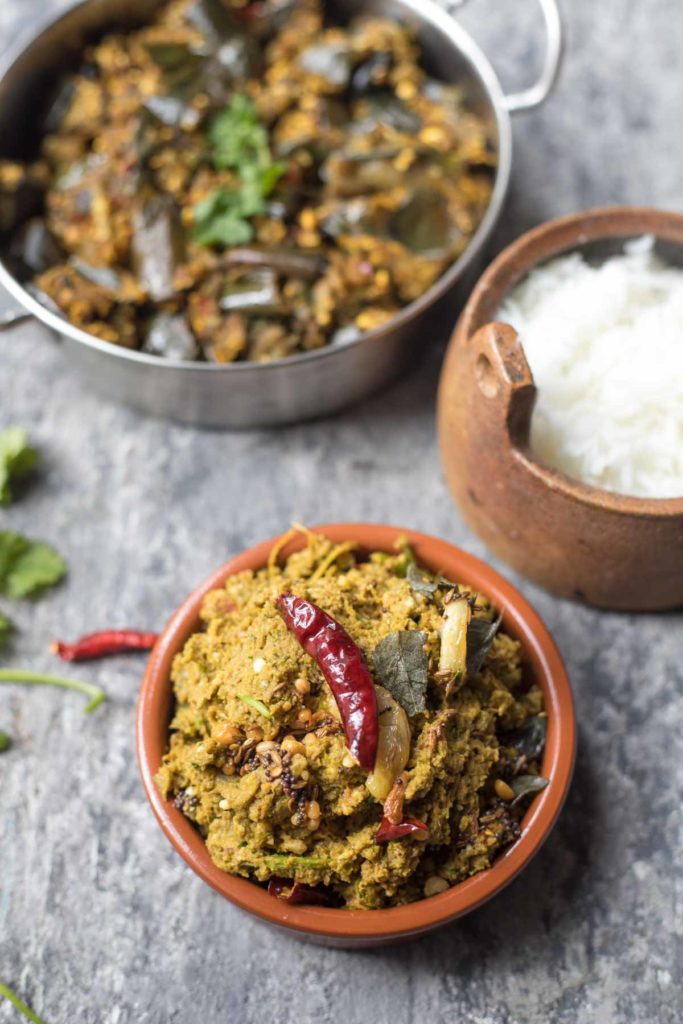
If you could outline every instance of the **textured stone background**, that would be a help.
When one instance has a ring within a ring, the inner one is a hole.
[[[322,950],[275,934],[233,909],[190,873],[164,840],[141,793],[133,751],[133,716],[141,663],[127,659],[75,671],[106,686],[111,700],[90,719],[78,695],[5,688],[0,700],[0,724],[19,739],[0,764],[0,977],[17,988],[51,1024],[168,1024],[172,1022],[314,1024],[331,1022],[513,1024],[671,1024],[682,1020],[680,866],[682,627],[680,615],[605,615],[554,599],[519,580],[555,634],[572,676],[581,726],[576,778],[568,804],[551,839],[531,867],[507,891],[481,910],[433,937],[399,948],[357,953]],[[208,433],[152,422],[87,394],[38,326],[0,336],[0,423],[26,424],[42,449],[44,469],[20,502],[0,515],[0,523],[53,541],[69,560],[70,578],[56,593],[11,610],[22,629],[10,660],[20,666],[55,668],[45,648],[54,635],[73,636],[102,622],[159,626],[187,590],[233,552],[287,526],[291,520],[371,519],[415,526],[485,554],[453,510],[441,480],[434,440],[433,398],[441,352],[435,347],[417,374],[367,404],[328,422],[293,429],[236,434]],[[641,202],[682,208],[680,60],[683,16],[678,0],[565,0],[570,50],[557,94],[543,110],[516,120],[515,184],[497,244],[551,215],[602,202]],[[489,50],[510,86],[529,74],[538,56],[538,21],[531,0],[473,0],[462,18]],[[45,0],[1,0],[0,31],[3,43],[48,5]],[[18,1017],[3,1003],[1,1024]]]

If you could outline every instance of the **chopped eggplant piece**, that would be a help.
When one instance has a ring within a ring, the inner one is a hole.
[[[40,212],[43,203],[42,186],[29,169],[25,170],[16,165],[18,172],[16,179],[13,174],[0,175],[0,234],[11,234],[28,218]]]
[[[399,188],[405,185],[405,172],[395,165],[395,160],[401,154],[396,148],[369,153],[341,152],[331,154],[323,164],[321,170],[321,176],[326,183],[330,194],[335,197],[358,196]]]
[[[393,64],[393,54],[383,51],[379,51],[372,54],[355,68],[351,77],[351,93],[362,96],[386,83],[388,73]]]
[[[148,43],[146,47],[153,60],[165,73],[164,84],[171,85],[186,81],[194,77],[198,69],[206,58],[205,54],[194,49],[186,43],[168,42],[158,42],[156,43]]]
[[[368,210],[366,202],[359,197],[337,205],[321,220],[321,227],[325,234],[333,238],[343,235],[358,233],[369,234],[374,233],[368,220]]]
[[[317,279],[324,271],[326,264],[324,257],[320,254],[303,250],[287,249],[263,249],[243,247],[238,247],[225,252],[224,262],[231,265],[247,265],[267,267],[282,275],[294,278]]]
[[[219,305],[224,312],[240,311],[246,313],[257,313],[263,315],[275,313],[280,309],[280,297],[277,282],[277,275],[271,270],[265,268],[245,273],[235,280],[225,283]]]
[[[43,132],[48,133],[54,133],[58,130],[63,119],[70,107],[76,93],[76,83],[73,77],[69,75],[64,77],[58,82],[43,119]]]
[[[57,175],[54,182],[53,187],[56,191],[64,192],[80,184],[85,178],[90,171],[96,169],[97,165],[102,162],[101,158],[89,157],[84,160],[76,162]]]
[[[436,258],[446,254],[453,242],[454,228],[446,200],[440,193],[433,190],[422,189],[413,194],[408,202],[393,215],[390,224],[390,235],[413,252]]]
[[[382,125],[386,125],[398,131],[409,134],[417,133],[421,127],[421,121],[418,115],[411,111],[392,91],[376,91],[363,97],[362,114],[355,120],[354,130],[359,133],[366,133]]]
[[[254,39],[243,35],[235,35],[234,37],[223,42],[216,52],[214,58],[221,68],[229,71],[231,80],[240,80],[259,74],[262,66],[261,53],[259,48]]]
[[[176,205],[169,197],[154,195],[144,200],[134,213],[133,220],[132,253],[135,270],[141,283],[153,301],[165,301],[174,295],[173,279],[176,268],[184,257],[184,240]]]
[[[347,43],[316,43],[300,53],[298,60],[299,67],[309,73],[321,78],[336,89],[343,89],[348,85],[351,77],[351,64]]]
[[[185,20],[202,34],[207,44],[215,47],[234,34],[239,28],[239,24],[234,14],[219,0],[197,0],[188,9],[185,14]]]
[[[75,268],[80,275],[92,283],[115,294],[119,293],[121,289],[121,276],[109,267],[95,267],[76,257],[70,260],[71,265]]]
[[[199,354],[199,347],[183,316],[159,313],[151,322],[143,347],[144,352],[168,359],[179,361],[192,361],[197,359]]]
[[[176,96],[169,95],[165,96],[150,96],[145,103],[145,108],[167,127],[181,127],[185,129],[189,129],[199,124],[200,118],[199,112],[190,106],[186,99]]]
[[[48,229],[43,218],[32,218],[24,223],[17,233],[13,236],[10,248],[10,255],[13,261],[18,265],[20,276],[24,277],[28,274],[41,273],[62,259],[62,253],[56,241]]]

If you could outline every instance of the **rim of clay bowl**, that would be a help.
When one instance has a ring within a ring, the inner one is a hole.
[[[594,208],[550,220],[526,232],[504,249],[482,274],[463,309],[453,335],[468,341],[482,326],[499,320],[496,315],[504,298],[516,284],[538,265],[592,242],[615,240],[651,235],[660,240],[680,244],[683,255],[683,214],[648,207],[614,206]],[[520,450],[528,467],[550,487],[583,504],[600,507],[621,514],[658,518],[683,515],[683,496],[671,498],[643,498],[611,491],[582,482],[546,464],[528,449]]]
[[[265,541],[234,557],[197,587],[170,618],[150,657],[141,686],[137,710],[137,751],[144,789],[161,828],[178,853],[203,880],[236,905],[266,921],[306,937],[334,945],[364,946],[410,938],[434,929],[478,907],[501,890],[529,863],[549,834],[562,808],[571,780],[575,756],[576,726],[571,688],[559,651],[539,616],[511,584],[486,564],[443,540],[399,527],[362,523],[342,523],[311,527],[335,541],[354,540],[362,550],[393,550],[396,539],[406,537],[422,565],[473,585],[503,611],[503,628],[522,643],[533,678],[543,690],[548,718],[548,732],[542,770],[551,784],[534,798],[522,821],[522,836],[488,869],[438,895],[399,907],[377,910],[354,910],[292,905],[269,896],[264,888],[243,878],[226,873],[213,864],[200,833],[171,802],[162,798],[153,780],[167,745],[172,696],[170,673],[172,659],[199,625],[198,611],[206,592],[221,586],[230,574],[263,567],[277,537]],[[282,551],[280,558],[303,546],[306,539],[295,536]]]

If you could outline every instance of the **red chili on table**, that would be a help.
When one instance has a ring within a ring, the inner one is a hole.
[[[417,819],[411,818],[406,818],[397,824],[392,824],[386,816],[384,816],[375,835],[375,840],[380,843],[403,838],[414,833],[424,833],[418,838],[426,839],[429,833],[428,826],[424,823]]]
[[[313,603],[291,594],[283,594],[278,597],[276,603],[285,623],[307,653],[315,660],[331,690],[339,709],[343,724],[348,748],[364,769],[371,773],[375,764],[379,734],[378,713],[374,682],[362,653],[341,624]]]
[[[55,642],[51,645],[51,650],[63,660],[69,662],[90,660],[132,651],[150,650],[157,641],[157,633],[132,630],[107,630],[92,633],[82,637],[73,643]]]
[[[303,904],[327,906],[332,905],[329,895],[320,889],[301,883],[279,878],[274,878],[269,881],[267,891],[269,895],[280,899],[291,904]]]

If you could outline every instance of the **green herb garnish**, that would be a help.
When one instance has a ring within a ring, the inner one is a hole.
[[[21,1013],[30,1021],[34,1024],[45,1024],[45,1021],[36,1014],[6,985],[0,982],[0,996],[4,997]]]
[[[235,94],[229,107],[214,118],[209,129],[214,164],[220,170],[233,170],[240,180],[234,188],[217,188],[194,206],[195,231],[193,236],[198,244],[208,246],[216,245],[229,246],[248,243],[252,238],[254,230],[248,218],[265,213],[267,209],[265,201],[286,169],[285,165],[272,161],[266,129],[259,120],[257,111],[251,100],[243,94]]]
[[[213,158],[217,169],[233,169],[241,172],[247,165],[262,166],[270,162],[270,154],[266,130],[259,120],[257,109],[247,95],[238,93],[233,96],[230,106],[213,118],[209,130],[209,138],[213,148]]]
[[[10,749],[12,744],[12,740],[9,734],[7,734],[4,730],[0,730],[0,753],[3,753]]]
[[[9,639],[14,628],[10,619],[1,613],[0,614],[0,651],[7,646]]]
[[[33,541],[14,531],[5,530],[0,532],[0,593],[13,598],[19,598],[29,596],[57,583],[66,574],[66,566],[60,555],[50,546],[43,542]]]
[[[389,691],[411,717],[426,710],[426,697],[428,682],[428,659],[425,647],[427,636],[424,631],[404,630],[390,633],[376,646],[372,654],[372,663],[376,680]]]
[[[264,717],[270,719],[272,718],[272,713],[264,702],[256,698],[254,698],[246,694],[241,693],[237,695],[240,700]]]
[[[247,218],[261,210],[257,209],[249,213],[239,190],[217,189],[212,192],[203,200],[195,205],[194,212],[195,222],[194,239],[199,245],[208,246],[218,245],[229,246],[241,245],[250,241],[253,236],[253,229]]]
[[[81,693],[90,698],[89,702],[85,708],[85,712],[89,713],[96,709],[106,698],[106,694],[100,688],[86,682],[49,675],[14,669],[0,669],[0,683],[10,683],[40,685],[48,685],[73,690]]]
[[[12,499],[11,483],[30,472],[36,464],[38,456],[36,450],[29,443],[26,431],[19,427],[9,427],[0,432],[0,505],[8,505]]]

